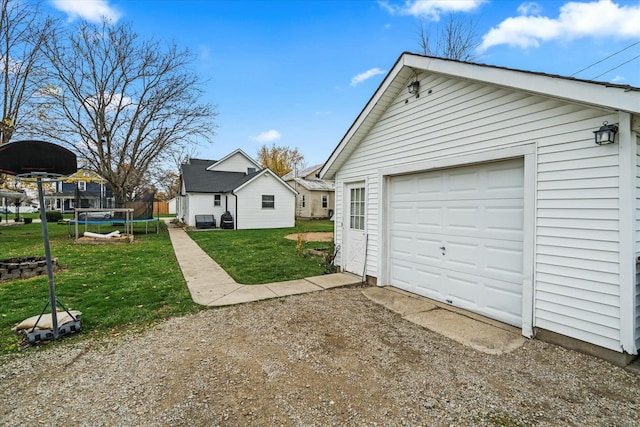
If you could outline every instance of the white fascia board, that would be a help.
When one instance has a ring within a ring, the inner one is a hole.
[[[233,156],[238,153],[242,155],[253,164],[255,165],[257,169],[261,169],[263,167],[258,163],[254,160],[254,159],[247,155],[244,151],[240,149],[236,149],[236,150],[229,154],[225,156],[221,159],[214,163],[208,167],[207,166],[207,170],[213,170],[218,169],[217,167],[225,161]]]
[[[268,174],[275,178],[281,185],[285,186],[285,188],[289,189],[292,193],[297,195],[299,193],[284,181],[276,174],[268,168],[265,168],[249,180],[245,182],[241,185],[237,187],[232,190],[232,194],[234,194],[251,184],[253,182],[266,174]]]
[[[362,124],[366,122],[371,112],[377,105],[381,98],[404,66],[401,56],[396,62],[391,70],[380,85],[356,119],[338,145],[331,154],[329,158],[325,163],[320,171],[319,175],[320,179],[334,180],[337,170],[334,166],[335,162],[341,157],[346,147],[350,145],[352,139]]]
[[[320,171],[320,179],[335,179],[335,175],[340,166],[338,161],[350,154],[346,148],[359,141],[354,137],[388,89],[405,67],[414,71],[428,72],[507,88],[514,90],[565,100],[569,102],[584,104],[598,108],[626,111],[635,114],[640,113],[640,92],[627,89],[548,75],[542,75],[527,71],[505,69],[488,65],[466,63],[429,57],[404,52],[398,60],[328,159]]]
[[[432,73],[471,80],[486,84],[490,84],[525,92],[563,99],[575,103],[581,103],[600,108],[620,110],[635,113],[640,113],[640,91],[627,90],[623,88],[610,86],[548,75],[543,75],[517,70],[512,70],[489,66],[470,64],[410,54],[405,54],[402,63],[406,66]]]

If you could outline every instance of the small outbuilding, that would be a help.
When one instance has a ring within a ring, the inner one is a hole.
[[[252,229],[293,227],[295,223],[295,190],[268,168],[263,168],[253,159],[239,149],[219,160],[189,159],[186,164],[181,165],[180,186],[180,193],[176,200],[176,215],[181,221],[190,226],[196,226],[196,215],[214,215],[217,226],[221,226],[220,218],[227,212],[232,216],[234,229]]]
[[[335,180],[336,202],[335,243],[341,246],[336,262],[344,270],[361,275],[380,286],[389,285],[516,326],[528,337],[538,337],[609,358],[623,364],[639,353],[640,341],[640,180],[640,88],[403,53],[321,169],[320,178]]]

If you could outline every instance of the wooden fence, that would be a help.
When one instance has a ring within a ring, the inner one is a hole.
[[[154,202],[153,205],[153,212],[154,216],[158,215],[159,214],[168,214],[169,212],[169,206],[168,202]]]

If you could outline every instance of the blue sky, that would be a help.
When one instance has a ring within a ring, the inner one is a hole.
[[[130,23],[141,36],[176,42],[179,46],[191,48],[198,58],[192,68],[208,85],[204,100],[217,106],[217,136],[209,143],[203,143],[198,150],[199,158],[218,159],[239,147],[254,158],[262,144],[297,147],[304,156],[307,166],[324,162],[338,143],[402,52],[420,52],[417,38],[420,19],[434,27],[449,15],[472,18],[483,41],[476,62],[569,76],[611,55],[616,54],[574,77],[640,86],[640,1],[545,1],[527,2],[504,0],[407,1],[331,0],[316,1],[298,0],[264,0],[242,1],[218,0],[48,0],[49,6],[69,22],[79,19],[97,21],[103,16]]]

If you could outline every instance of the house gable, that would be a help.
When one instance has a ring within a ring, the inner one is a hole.
[[[268,228],[291,227],[295,226],[295,199],[296,191],[287,184],[278,176],[269,169],[265,169],[234,189],[234,194],[237,198],[238,209],[237,220],[237,226],[242,229],[251,228]],[[267,201],[263,200],[263,196],[269,199]],[[274,204],[264,206],[270,202]]]
[[[208,167],[207,170],[210,171],[237,172],[241,172],[247,174],[262,169],[261,165],[241,150],[238,149]]]
[[[250,185],[262,177],[268,175],[288,190],[294,194],[297,194],[296,190],[286,183],[277,175],[272,171],[267,168],[250,176],[243,182],[238,185],[234,188],[234,192],[240,192],[244,188]]]
[[[414,80],[420,81],[420,94],[423,98],[432,95],[434,88],[427,83],[434,80],[451,78],[460,79],[501,88],[511,89],[518,92],[565,100],[574,104],[578,103],[604,110],[619,110],[637,113],[640,109],[638,101],[638,93],[640,89],[625,85],[616,85],[582,80],[560,76],[463,62],[408,53],[403,53],[358,116],[320,171],[320,177],[324,179],[334,179],[336,173],[377,121],[391,106],[399,94],[407,91],[407,85]],[[409,93],[403,102],[408,102]]]

